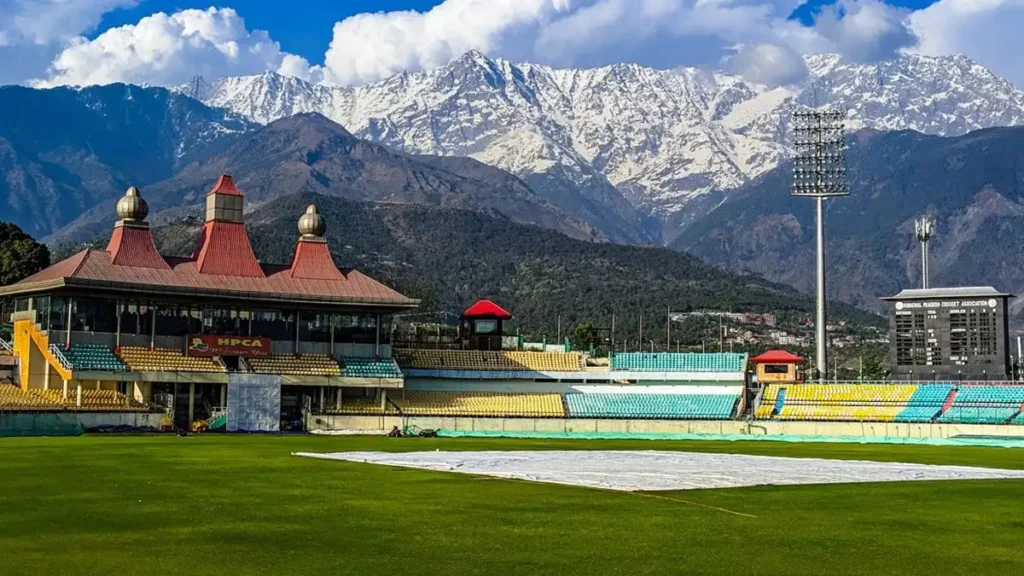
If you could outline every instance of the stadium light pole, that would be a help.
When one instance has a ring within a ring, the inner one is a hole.
[[[816,369],[818,382],[824,382],[827,378],[827,361],[824,244],[824,199],[830,197],[849,195],[845,169],[846,151],[844,112],[831,109],[798,110],[794,114],[793,145],[795,149],[792,192],[792,196],[811,197],[816,201],[816,335]]]
[[[934,222],[925,217],[919,220],[915,220],[914,224],[916,237],[921,246],[922,270],[922,288],[925,289],[929,288],[929,258],[928,245],[934,230]]]

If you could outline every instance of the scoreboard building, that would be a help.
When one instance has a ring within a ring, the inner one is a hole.
[[[890,337],[891,363],[893,367],[892,378],[900,380],[1005,380],[1011,377],[1009,344],[1008,301],[1013,296],[990,287],[959,287],[951,288],[907,289],[894,296],[881,299],[891,304]]]

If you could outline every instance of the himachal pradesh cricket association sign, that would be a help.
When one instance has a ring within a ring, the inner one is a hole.
[[[189,335],[186,356],[241,356],[245,357],[266,356],[270,354],[271,338],[209,335]]]

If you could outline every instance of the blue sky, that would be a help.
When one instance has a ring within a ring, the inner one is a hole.
[[[279,42],[284,50],[303,56],[311,62],[322,63],[325,48],[331,41],[333,24],[350,16],[366,12],[389,12],[405,10],[428,11],[442,0],[284,0],[244,0],[239,1],[213,2],[216,6],[233,8],[243,15],[249,28],[271,31],[273,38]],[[86,36],[93,38],[109,28],[133,23],[154,12],[172,13],[187,8],[207,8],[212,2],[176,0],[143,0],[138,6],[116,10],[105,14],[98,28]],[[837,0],[809,0],[789,16],[809,26],[821,7],[834,4]],[[914,9],[927,7],[938,0],[885,0],[889,5]],[[282,9],[282,4],[287,5],[287,10]]]
[[[1019,23],[1024,21],[1024,0],[598,0],[0,0],[0,82],[41,86],[99,84],[117,82],[175,85],[199,73],[210,78],[270,71],[333,85],[355,85],[377,81],[400,72],[438,67],[470,50],[515,61],[531,61],[559,67],[592,67],[627,61],[660,68],[687,66],[734,72],[758,84],[781,85],[799,82],[807,73],[803,54],[835,52],[851,63],[871,64],[909,54],[936,56],[964,54],[1020,86],[1024,86],[1024,64],[1018,56],[1024,49]]]
[[[188,8],[206,8],[212,5],[233,8],[243,16],[249,29],[269,30],[284,50],[303,56],[312,62],[322,63],[326,48],[331,41],[333,24],[353,15],[365,12],[389,12],[401,10],[427,11],[441,1],[437,0],[237,0],[230,1],[144,0],[135,7],[119,9],[105,14],[98,28],[87,36],[94,37],[109,28],[134,23],[143,17],[156,12],[172,13]]]

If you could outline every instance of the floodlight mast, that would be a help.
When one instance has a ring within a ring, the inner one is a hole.
[[[798,110],[794,115],[793,143],[795,151],[792,195],[812,197],[816,200],[816,327],[816,363],[817,381],[824,382],[827,371],[827,347],[825,287],[823,202],[826,197],[848,195],[845,163],[846,157],[845,112],[831,109]]]
[[[926,217],[914,221],[915,229],[915,234],[917,239],[921,245],[922,269],[922,288],[925,289],[929,288],[929,250],[928,245],[934,230],[934,222]]]

